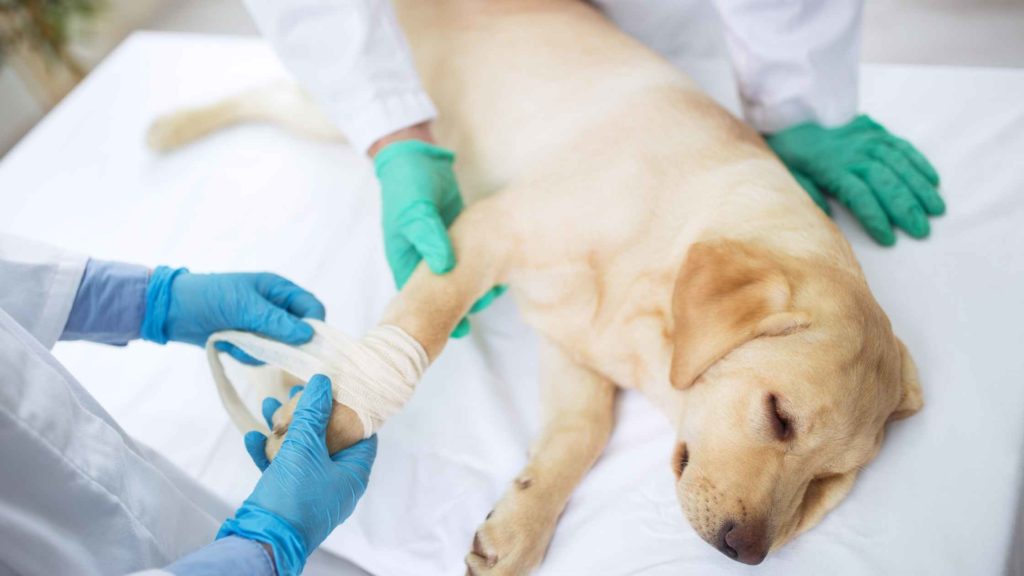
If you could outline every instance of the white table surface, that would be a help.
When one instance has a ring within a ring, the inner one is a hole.
[[[879,574],[996,574],[1007,570],[1011,550],[1024,547],[1020,530],[1015,533],[1024,469],[1024,71],[866,66],[863,73],[862,108],[918,145],[939,168],[949,214],[933,221],[933,238],[921,243],[901,236],[895,249],[874,246],[841,209],[837,220],[850,237],[876,295],[919,364],[927,405],[920,415],[894,426],[877,461],[868,466],[849,499],[820,525],[754,569],[738,566],[699,539],[678,511],[668,467],[672,432],[653,408],[637,395],[625,394],[618,410],[619,424],[608,450],[578,491],[562,519],[541,574]],[[106,258],[149,264],[189,265],[195,271],[267,269],[281,273],[314,290],[327,304],[329,322],[356,335],[373,325],[393,292],[382,251],[374,177],[367,162],[345,146],[302,141],[271,127],[234,128],[168,157],[155,156],[143,146],[146,125],[158,112],[207,101],[283,75],[269,50],[256,40],[182,35],[135,34],[0,162],[0,229]],[[458,574],[474,530],[526,458],[525,450],[536,427],[536,342],[507,297],[476,319],[473,336],[450,346],[429,372],[412,403],[381,432],[381,449],[370,490],[354,517],[331,536],[325,547],[376,574]],[[65,342],[54,351],[125,428],[233,504],[245,497],[257,476],[217,399],[202,353],[194,347],[135,343],[124,349]],[[710,91],[735,109],[730,74],[721,64],[684,64]]]

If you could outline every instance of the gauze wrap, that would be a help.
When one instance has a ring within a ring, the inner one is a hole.
[[[236,427],[243,433],[254,429],[266,433],[268,428],[247,409],[225,373],[215,343],[226,342],[234,345],[253,357],[282,369],[304,381],[319,373],[328,376],[332,383],[334,400],[352,409],[363,424],[363,438],[369,437],[408,401],[429,362],[426,352],[416,340],[397,326],[383,325],[374,328],[359,340],[355,340],[319,321],[305,319],[314,329],[314,337],[304,345],[293,346],[249,332],[223,331],[212,334],[206,343],[207,357],[222,401]]]

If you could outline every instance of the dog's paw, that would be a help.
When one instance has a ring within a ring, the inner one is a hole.
[[[271,433],[268,437],[266,445],[266,454],[269,460],[273,460],[280,450],[294,415],[301,392],[298,392],[275,411],[271,419]]]
[[[531,479],[521,476],[516,481],[510,492],[505,495],[475,534],[470,553],[466,556],[467,574],[474,576],[510,576],[527,574],[539,565],[547,549],[560,510],[545,509],[537,487],[531,492]]]

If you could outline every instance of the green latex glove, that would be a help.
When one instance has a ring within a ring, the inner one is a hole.
[[[422,258],[434,274],[446,274],[456,265],[455,254],[446,230],[463,209],[464,205],[453,170],[454,154],[450,151],[426,142],[417,140],[405,140],[385,146],[375,157],[375,166],[382,193],[384,235],[386,255],[397,287],[402,288]],[[476,312],[485,308],[505,290],[505,286],[496,286],[475,303],[470,312]],[[451,334],[457,338],[469,334],[470,328],[467,318],[463,318]]]
[[[828,129],[814,123],[804,123],[766,137],[767,142],[813,199],[825,212],[831,214],[825,194],[834,196],[853,213],[871,237],[880,244],[889,246],[895,243],[894,224],[916,238],[926,238],[930,231],[928,217],[944,214],[946,206],[938,193],[939,176],[927,159],[908,142],[893,135],[866,115],[861,115],[845,125]]]

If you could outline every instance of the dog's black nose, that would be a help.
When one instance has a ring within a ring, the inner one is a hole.
[[[740,562],[753,565],[761,563],[767,554],[769,546],[766,530],[762,522],[751,522],[740,524],[733,521],[727,521],[720,531],[717,545],[718,549],[731,558]]]

